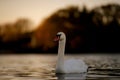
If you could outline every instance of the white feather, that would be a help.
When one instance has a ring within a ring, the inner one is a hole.
[[[87,68],[88,68],[86,64],[81,60],[74,59],[71,59],[64,61],[64,73],[78,73],[87,72]]]
[[[56,68],[56,73],[80,73],[87,72],[88,67],[83,60],[72,59],[68,60],[64,60],[64,53],[65,49],[66,37],[64,33],[63,32],[59,32],[58,34],[57,32],[57,35],[61,35],[59,39],[60,39],[59,42],[58,54],[58,58]]]

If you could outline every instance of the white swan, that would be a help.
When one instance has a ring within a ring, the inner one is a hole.
[[[56,36],[55,41],[59,41],[58,54],[58,58],[56,66],[56,73],[80,73],[87,72],[88,66],[83,62],[85,61],[81,60],[72,59],[64,61],[64,53],[65,49],[66,37],[64,33],[62,32],[58,32]]]

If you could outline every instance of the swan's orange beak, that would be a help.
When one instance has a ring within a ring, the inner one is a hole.
[[[54,41],[59,41],[60,40],[60,36],[59,35],[55,35],[57,36],[54,38]]]

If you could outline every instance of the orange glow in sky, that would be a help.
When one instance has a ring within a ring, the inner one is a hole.
[[[0,0],[0,24],[8,22],[12,22],[18,19],[19,18],[26,18],[30,19],[37,25],[45,18],[47,17],[57,10],[61,8],[62,8],[72,5],[76,5],[82,7],[80,6],[86,5],[88,9],[89,8],[90,9],[94,7],[94,6],[98,6],[102,4],[111,3],[116,3],[120,4],[120,1],[118,0]]]

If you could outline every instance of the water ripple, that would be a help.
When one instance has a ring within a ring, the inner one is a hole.
[[[120,78],[120,58],[119,60],[120,55],[86,55],[69,55],[65,57],[67,59],[74,56],[75,58],[79,59],[79,58],[84,60],[89,66],[90,67],[88,73],[76,74],[55,74],[55,73],[56,55],[4,55],[0,56],[0,80],[119,80]]]

